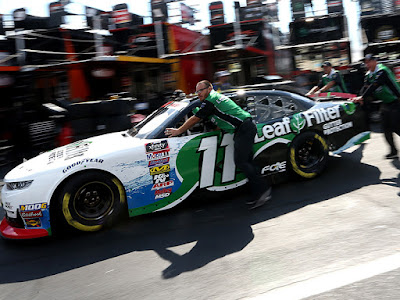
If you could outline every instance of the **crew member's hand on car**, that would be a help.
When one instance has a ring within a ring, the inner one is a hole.
[[[166,128],[164,132],[166,136],[171,137],[177,136],[181,134],[180,130],[175,128]]]
[[[362,106],[363,102],[363,98],[362,96],[358,96],[358,97],[351,98],[350,100],[355,103],[360,103]]]

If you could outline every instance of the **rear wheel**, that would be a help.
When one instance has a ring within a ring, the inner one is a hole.
[[[103,173],[92,171],[80,173],[69,179],[57,195],[57,210],[58,220],[62,220],[63,225],[81,231],[97,231],[106,226],[113,224],[124,210],[126,203],[124,190],[122,185],[116,177]]]
[[[306,178],[313,178],[320,174],[325,167],[328,155],[328,147],[326,142],[322,136],[317,133],[309,131],[310,132],[305,132],[295,138],[291,145],[289,155],[289,161],[293,171],[301,177]]]

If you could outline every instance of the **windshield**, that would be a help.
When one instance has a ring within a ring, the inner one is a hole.
[[[164,105],[155,111],[146,118],[131,129],[127,132],[132,136],[140,138],[145,138],[151,133],[155,130],[164,127],[173,119],[185,108],[190,104],[190,100],[185,100],[177,102],[169,102]]]

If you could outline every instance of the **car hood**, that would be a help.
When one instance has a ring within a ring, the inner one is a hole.
[[[124,132],[116,132],[86,139],[69,144],[41,154],[33,158],[22,163],[7,173],[4,179],[5,181],[26,180],[30,180],[41,174],[64,168],[77,161],[93,161],[116,154],[125,150],[144,145],[148,140],[141,139],[133,137]]]

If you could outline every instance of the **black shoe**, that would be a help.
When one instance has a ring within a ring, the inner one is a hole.
[[[259,207],[263,205],[273,197],[271,195],[272,189],[270,186],[257,200],[250,202],[247,203],[251,205],[251,206],[249,209],[251,210]]]
[[[386,159],[397,159],[398,157],[398,156],[397,152],[392,152],[385,156]]]

